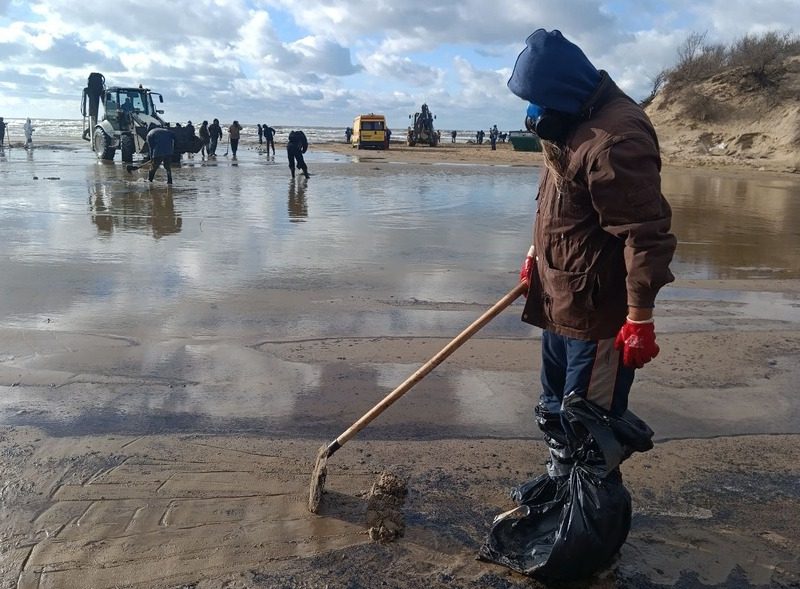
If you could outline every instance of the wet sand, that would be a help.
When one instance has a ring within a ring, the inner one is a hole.
[[[198,161],[182,170],[171,194],[129,178],[119,165],[99,167],[69,147],[33,157],[39,179],[22,178],[16,155],[0,162],[5,187],[0,222],[11,258],[3,263],[0,339],[0,465],[0,587],[139,587],[518,588],[539,586],[525,577],[474,559],[495,514],[510,508],[509,489],[543,470],[544,447],[532,421],[538,365],[539,335],[519,323],[516,303],[331,458],[320,515],[308,514],[305,504],[317,448],[333,439],[514,285],[514,261],[456,233],[464,248],[417,251],[402,223],[424,233],[427,226],[399,203],[389,216],[369,216],[382,243],[348,225],[319,234],[340,256],[337,269],[319,256],[314,223],[341,224],[332,195],[339,181],[366,186],[373,200],[375,177],[401,183],[422,174],[464,174],[475,184],[485,175],[531,178],[524,156],[499,146],[497,153],[467,145],[430,162],[430,150],[359,154],[355,163],[338,147],[308,157],[314,176],[303,187],[287,185],[285,163],[267,163],[247,145],[236,170],[229,160],[219,162],[220,194],[229,201],[252,199],[235,174],[280,186],[275,210],[242,205],[235,218],[203,208],[205,169]],[[657,311],[661,355],[638,375],[630,406],[656,430],[656,449],[631,458],[622,468],[636,510],[629,538],[613,568],[579,587],[785,587],[800,584],[800,404],[796,393],[800,375],[800,281],[791,262],[774,278],[682,279],[666,289]],[[384,470],[403,477],[409,490],[403,508],[405,535],[387,544],[369,539],[369,490]],[[225,234],[255,231],[273,215],[282,217],[265,231],[291,244],[275,260],[244,263],[230,256],[244,246]],[[429,212],[477,223],[466,203],[454,197],[452,210],[431,199]],[[355,231],[361,245],[342,257],[340,242]],[[501,251],[515,245],[516,226],[504,242]],[[48,192],[47,202],[31,198],[36,189]],[[253,266],[241,276],[225,266]],[[109,284],[96,293],[101,273]],[[297,243],[298,222],[308,223]],[[185,286],[173,276],[193,276]],[[158,209],[171,196],[173,207]]]

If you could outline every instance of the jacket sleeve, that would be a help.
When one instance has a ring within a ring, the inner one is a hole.
[[[594,207],[599,214],[601,228],[624,242],[624,257],[627,274],[626,282],[628,306],[653,308],[658,289],[675,279],[669,268],[676,246],[676,238],[671,232],[671,208],[661,192],[660,169],[660,158],[655,140],[646,133],[634,133],[604,148],[593,158],[587,175],[589,188]]]

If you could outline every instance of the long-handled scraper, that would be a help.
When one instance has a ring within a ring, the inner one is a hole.
[[[429,360],[332,442],[321,447],[318,453],[312,475],[309,494],[308,509],[313,513],[318,513],[327,474],[327,460],[340,448],[392,404],[434,369],[473,335],[523,294],[527,291],[527,282],[521,282],[445,346],[445,347]]]

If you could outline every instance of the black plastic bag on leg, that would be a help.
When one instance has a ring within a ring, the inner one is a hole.
[[[631,498],[618,476],[600,479],[577,465],[572,470],[568,481],[550,496],[545,479],[551,480],[547,474],[540,477],[539,491],[530,503],[526,503],[496,520],[486,541],[479,551],[480,559],[500,564],[521,573],[544,580],[573,580],[583,578],[602,570],[613,558],[627,538],[631,520]],[[536,500],[549,499],[537,504]]]
[[[518,507],[497,517],[486,541],[479,551],[479,558],[502,565],[524,574],[543,580],[573,580],[589,576],[607,567],[626,539],[631,521],[631,499],[619,473],[618,465],[635,451],[643,451],[652,448],[652,430],[630,411],[618,418],[573,394],[565,398],[562,409],[570,454],[574,464],[566,481],[555,481],[545,474],[519,486],[511,495]]]

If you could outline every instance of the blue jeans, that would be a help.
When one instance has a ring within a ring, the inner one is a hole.
[[[579,340],[544,331],[542,337],[542,366],[541,375],[542,393],[539,401],[549,411],[555,413],[560,412],[561,403],[565,395],[575,393],[617,416],[621,415],[627,410],[628,398],[634,378],[634,369],[625,367],[622,362],[621,355],[614,347],[614,338],[592,341]]]
[[[617,416],[621,415],[627,410],[628,398],[634,378],[634,369],[623,366],[621,355],[614,347],[614,338],[592,341],[579,340],[544,331],[542,335],[542,360],[541,379],[542,391],[536,413],[537,422],[549,447],[551,457],[548,463],[548,472],[552,478],[564,477],[569,474],[572,462],[566,443],[561,416],[562,401],[566,395],[576,394]]]

